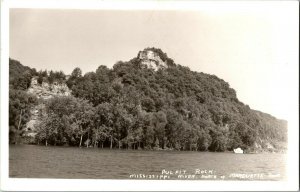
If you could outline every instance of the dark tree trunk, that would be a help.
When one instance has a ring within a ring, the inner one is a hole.
[[[113,141],[112,140],[112,135],[110,138],[110,149],[112,149],[112,145]]]
[[[89,131],[88,133],[88,138],[86,142],[87,143],[86,146],[88,149],[89,145]]]
[[[22,108],[20,112],[19,123],[18,124],[16,137],[15,144],[18,144],[19,136],[19,132],[21,124],[22,116],[22,110],[23,112]]]

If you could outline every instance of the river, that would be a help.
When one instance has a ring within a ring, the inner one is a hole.
[[[50,147],[31,145],[11,145],[9,148],[9,177],[16,178],[52,178],[83,179],[153,179],[157,180],[166,179],[213,180],[285,180],[285,175],[286,155],[266,153],[262,154],[243,154],[208,152],[178,151],[154,151],[132,150],[117,150],[86,148],[66,147]]]

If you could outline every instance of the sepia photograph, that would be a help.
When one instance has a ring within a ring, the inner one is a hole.
[[[278,189],[297,190],[299,174],[299,112],[299,2],[295,1],[238,1],[188,2],[174,1],[122,2],[99,1],[70,4],[31,4],[4,1],[1,13],[1,25],[8,27],[1,30],[1,167],[2,173],[1,190],[75,190],[221,190]]]

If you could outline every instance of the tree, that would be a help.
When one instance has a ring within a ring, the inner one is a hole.
[[[154,128],[155,136],[158,143],[158,146],[156,147],[164,148],[165,127],[167,123],[167,119],[166,114],[162,111],[158,111],[160,112],[153,113],[152,119],[152,123]]]
[[[94,113],[94,109],[91,104],[87,101],[82,99],[78,99],[71,96],[64,96],[62,97],[55,97],[49,100],[46,104],[46,112],[47,112],[41,120],[40,125],[41,128],[38,131],[38,138],[42,143],[44,139],[48,143],[56,145],[71,144],[76,144],[80,147],[82,146],[83,138],[87,133],[87,138],[85,137],[86,141],[90,140],[90,136],[92,121],[92,117]]]
[[[212,140],[211,144],[208,149],[212,151],[220,151],[218,152],[225,151],[227,148],[227,143],[228,141],[226,135],[225,135],[221,132],[219,131],[215,128],[214,128],[210,130],[210,133]]]
[[[82,77],[82,70],[78,67],[77,67],[72,71],[71,76],[72,77],[73,77],[77,78]]]
[[[10,89],[9,94],[9,126],[10,130],[9,131],[9,141],[10,143],[14,143],[16,144],[20,142],[21,135],[22,135],[25,130],[26,126],[26,123],[29,121],[30,117],[30,108],[37,104],[37,99],[34,95],[28,94],[26,92],[19,90]]]
[[[55,82],[60,83],[60,84],[64,82],[66,78],[65,74],[61,71],[58,72],[58,71],[55,72],[51,70],[48,77],[48,82],[51,84]]]
[[[88,136],[87,140],[89,140],[91,125],[92,127],[92,117],[94,113],[94,109],[92,105],[86,100],[79,99],[74,101],[75,109],[73,113],[72,114],[72,120],[78,125],[79,129],[80,138],[79,147],[81,147],[83,137],[87,132]]]
[[[206,131],[202,129],[200,129],[198,133],[197,149],[201,151],[207,151],[212,142],[212,139],[208,132],[209,131]]]
[[[126,137],[126,136],[128,132],[128,128],[129,130],[133,124],[133,116],[127,112],[125,108],[121,105],[114,105],[112,109],[113,109],[112,114],[113,112],[113,135],[116,135],[114,136],[117,140],[118,147],[119,149],[122,147],[121,144],[121,140]]]
[[[74,85],[80,80],[82,76],[82,72],[80,68],[79,69],[78,67],[74,69],[71,74],[69,78],[66,82],[67,86],[71,89],[73,86]]]
[[[101,144],[103,147],[103,142],[107,139],[111,140],[110,141],[110,148],[114,147],[113,146],[113,141],[115,140],[113,132],[113,118],[112,105],[109,103],[102,103],[97,106],[95,110],[94,123],[95,129],[98,131],[94,131],[98,134],[96,136],[95,134],[96,141],[100,140],[102,142]]]

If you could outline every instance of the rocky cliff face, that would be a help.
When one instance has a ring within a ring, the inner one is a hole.
[[[44,112],[45,108],[44,101],[45,101],[56,96],[69,96],[71,95],[71,91],[67,86],[66,84],[62,83],[62,84],[55,82],[52,84],[50,84],[46,82],[44,82],[40,85],[37,81],[37,77],[33,77],[31,81],[31,84],[27,91],[29,93],[35,95],[39,100],[40,98],[40,102],[37,106],[33,107],[30,111],[31,115],[31,118],[28,122],[26,126],[26,133],[25,135],[34,137],[36,133],[35,132],[36,127],[35,127],[38,123],[39,122],[39,118]]]
[[[154,69],[156,71],[161,68],[167,68],[167,66],[165,62],[159,57],[158,53],[155,52],[151,50],[147,50],[147,49],[143,51],[140,51],[138,58],[141,59],[141,63],[149,68]]]
[[[67,85],[63,83],[64,84],[60,84],[56,82],[55,82],[52,84],[46,83],[48,82],[43,82],[42,85],[38,84],[37,79],[37,77],[33,77],[31,81],[31,84],[28,90],[28,94],[29,93],[36,95],[38,98],[47,99],[51,98],[55,96],[67,96],[71,95],[71,92]]]

